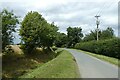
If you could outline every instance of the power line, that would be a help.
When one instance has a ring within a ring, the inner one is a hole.
[[[96,15],[101,15],[104,9],[112,7],[117,4],[114,4],[115,3],[115,1],[110,3],[109,5],[107,2],[104,3],[103,7],[99,10]],[[113,4],[114,4],[114,5]]]
[[[105,5],[107,6],[103,8],[99,14],[102,14],[103,10],[104,9],[108,8],[113,5],[113,2],[111,3],[107,5]]]
[[[106,2],[104,2],[103,7],[98,11],[96,15],[97,15],[102,11],[106,4]]]
[[[98,29],[100,22],[98,18],[100,17],[100,14],[104,11],[102,10],[108,7],[109,9],[112,5],[113,8],[113,2],[109,4],[105,3],[104,4],[102,8],[98,11],[95,17],[96,17],[96,21],[97,29],[97,42],[99,39],[98,35],[99,29],[99,27]],[[114,3],[114,5],[115,5],[115,4]]]

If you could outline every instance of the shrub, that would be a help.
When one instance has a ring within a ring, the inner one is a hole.
[[[79,49],[91,52],[98,54],[100,54],[112,57],[117,58],[119,59],[120,53],[120,39],[118,38],[114,38],[110,39],[96,41],[92,41],[88,42],[77,43],[75,46],[76,49]]]

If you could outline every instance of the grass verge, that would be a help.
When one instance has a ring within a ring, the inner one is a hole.
[[[52,60],[52,55],[51,55],[52,53],[51,52],[47,52],[47,53],[40,49],[41,48],[37,49],[34,53],[33,51],[33,54],[27,55],[28,54],[23,54],[22,50],[19,49],[19,52],[18,49],[19,47],[13,45],[13,48],[17,50],[16,51],[9,53],[6,54],[2,56],[2,78],[16,78],[25,74],[26,73],[27,73],[32,70],[36,68],[41,66],[51,60]]]
[[[93,53],[85,51],[74,49],[81,52],[83,52],[90,55],[102,60],[106,61],[110,63],[120,67],[119,60],[118,59],[106,56]]]
[[[19,78],[79,78],[79,75],[78,68],[75,61],[74,60],[73,56],[67,51],[63,50],[61,51],[60,52],[60,53],[57,57],[45,64],[40,67],[39,67],[24,75]]]

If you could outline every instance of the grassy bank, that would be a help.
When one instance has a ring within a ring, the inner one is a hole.
[[[54,59],[50,61],[42,66],[37,68],[26,74],[20,77],[21,78],[78,78],[79,76],[79,74],[77,66],[75,61],[74,60],[73,56],[67,51],[64,50],[59,52],[61,53]]]
[[[45,53],[42,49],[38,48],[35,52],[32,53],[34,54],[26,55],[24,54],[20,48],[16,45],[15,46],[13,45],[12,49],[15,51],[13,51],[9,53],[9,52],[2,56],[2,77],[5,78],[16,78],[25,74],[26,73],[27,73],[32,70],[36,68],[41,66],[52,59],[51,53]]]
[[[95,53],[87,52],[87,51],[77,50],[77,51],[84,52],[84,53],[88,54],[97,58],[108,62],[115,65],[120,67],[120,64],[118,63],[118,59],[115,58],[109,57],[108,56],[100,55],[100,54],[95,54]],[[76,50],[76,49],[75,49]]]

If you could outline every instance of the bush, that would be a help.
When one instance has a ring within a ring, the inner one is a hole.
[[[120,48],[119,50],[120,46],[120,39],[118,38],[112,38],[114,39],[110,39],[95,41],[85,42],[81,43],[77,43],[75,46],[76,49],[79,49],[91,52],[98,54],[100,54],[112,57],[117,58],[119,59],[120,53]]]

